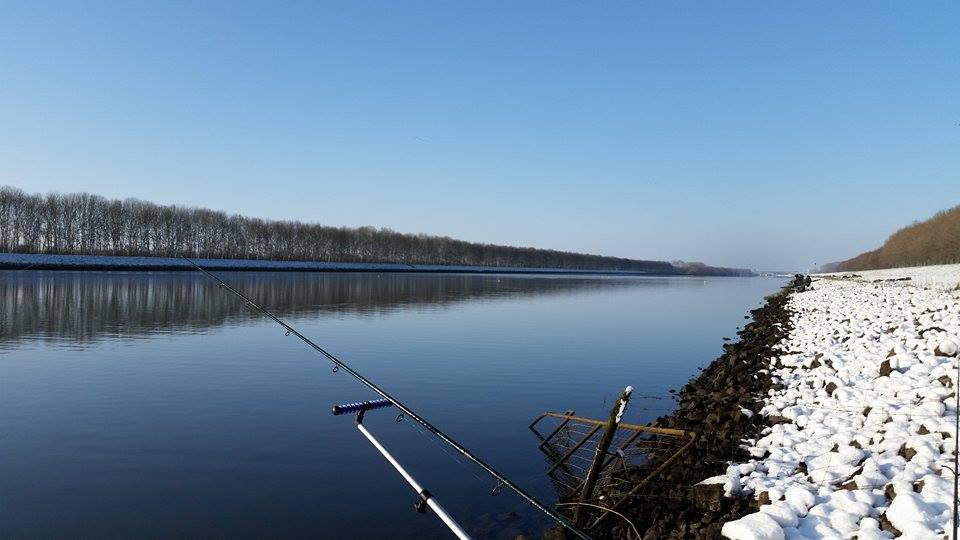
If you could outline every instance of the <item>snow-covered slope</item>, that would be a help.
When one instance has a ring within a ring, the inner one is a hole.
[[[794,329],[780,347],[782,354],[770,360],[775,387],[763,401],[749,406],[777,424],[764,430],[759,439],[745,442],[755,460],[729,466],[725,485],[760,500],[760,511],[724,525],[723,535],[732,539],[833,538],[944,538],[951,529],[956,415],[957,351],[960,346],[960,291],[951,290],[960,282],[960,265],[859,273],[861,279],[818,279],[808,291],[793,294],[789,302]],[[872,280],[911,277],[910,281],[878,282]]]
[[[875,280],[893,280],[907,277],[911,278],[901,284],[911,284],[915,286],[935,288],[942,290],[957,289],[960,285],[960,264],[944,265],[887,269],[826,274],[824,276],[840,277],[845,276],[860,276],[851,278],[858,281],[871,282]]]

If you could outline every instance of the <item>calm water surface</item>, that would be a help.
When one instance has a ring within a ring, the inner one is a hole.
[[[447,537],[437,517],[413,513],[414,493],[357,431],[351,417],[332,417],[331,405],[375,397],[345,373],[332,373],[327,362],[203,277],[187,273],[27,272],[0,272],[0,538],[125,537]],[[604,417],[617,393],[630,383],[640,395],[666,397],[721,352],[722,337],[732,337],[746,314],[784,281],[761,278],[660,278],[362,274],[224,273],[225,280],[244,291],[444,429],[498,469],[548,503],[556,499],[528,423],[543,411],[572,409],[585,416]],[[477,536],[512,538],[519,532],[538,533],[544,521],[509,491],[492,497],[493,480],[455,458],[408,421],[397,423],[391,409],[368,413],[365,425]],[[642,423],[669,411],[670,400],[634,399],[627,418]]]

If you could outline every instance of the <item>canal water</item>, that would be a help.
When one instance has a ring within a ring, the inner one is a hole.
[[[0,271],[0,538],[163,537],[444,538],[447,531],[434,515],[414,513],[415,494],[357,431],[352,418],[331,416],[331,405],[374,398],[374,394],[279,328],[204,277],[193,273],[148,273]],[[397,397],[546,503],[557,497],[545,475],[546,463],[527,424],[544,411],[575,410],[579,416],[603,417],[626,384],[637,389],[625,420],[644,423],[671,410],[670,389],[679,387],[722,352],[723,337],[733,337],[748,311],[785,283],[773,278],[629,277],[336,273],[234,273],[221,276]],[[537,536],[548,523],[526,503],[508,491],[493,496],[494,481],[388,409],[368,413],[365,424],[468,530],[480,537],[513,539],[519,532]]]

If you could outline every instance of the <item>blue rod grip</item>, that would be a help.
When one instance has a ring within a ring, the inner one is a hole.
[[[333,415],[338,415],[364,411],[389,407],[393,405],[388,399],[377,399],[375,400],[339,405],[334,406],[332,410]]]

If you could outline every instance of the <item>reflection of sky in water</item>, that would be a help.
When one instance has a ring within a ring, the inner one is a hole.
[[[195,273],[0,273],[2,328],[0,363],[0,535],[4,537],[69,536],[152,536],[431,537],[445,534],[435,517],[412,512],[413,493],[354,429],[352,419],[331,417],[330,405],[374,397],[342,373],[332,374],[327,364],[271,322],[241,310],[240,303]],[[619,390],[631,383],[640,395],[665,396],[721,351],[722,337],[732,336],[747,310],[756,306],[782,282],[758,278],[600,278],[343,274],[237,274],[224,276],[471,448],[480,456],[545,500],[553,496],[535,440],[525,427],[542,411],[572,409],[583,415],[601,417]],[[370,414],[368,426],[458,518],[481,535],[539,533],[537,516],[513,495],[489,496],[493,484],[479,472],[458,463],[408,422],[396,423],[391,413]],[[666,412],[669,401],[637,399],[626,414],[630,421],[646,421]]]

